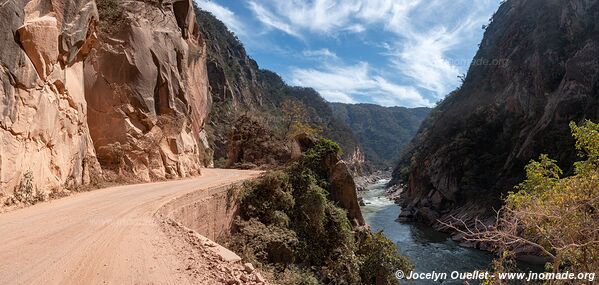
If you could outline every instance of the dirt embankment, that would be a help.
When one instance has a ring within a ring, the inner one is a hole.
[[[250,263],[242,264],[241,259],[238,255],[215,242],[229,234],[232,228],[235,216],[238,212],[238,206],[236,197],[239,192],[242,182],[229,185],[221,186],[203,191],[192,192],[177,198],[164,205],[157,213],[156,217],[161,223],[162,229],[171,240],[175,246],[180,247],[179,251],[186,265],[186,270],[191,277],[206,283],[213,282],[217,284],[268,284],[260,272]]]

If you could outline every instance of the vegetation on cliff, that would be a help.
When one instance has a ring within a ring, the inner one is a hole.
[[[403,183],[407,186],[402,204],[406,216],[432,223],[454,215],[493,215],[491,210],[502,205],[501,197],[509,192],[512,187],[525,179],[522,170],[529,161],[544,152],[555,159],[567,175],[573,173],[572,163],[576,160],[574,141],[569,135],[568,124],[572,121],[579,122],[585,119],[598,120],[599,95],[597,85],[599,66],[596,55],[599,50],[599,27],[596,23],[599,11],[599,1],[581,1],[510,0],[503,2],[487,28],[479,49],[460,88],[453,92],[433,110],[404,154],[394,172],[393,183]]]
[[[526,167],[526,180],[516,187],[517,191],[509,194],[506,201],[508,219],[516,223],[523,229],[520,235],[530,243],[540,248],[542,252],[552,257],[553,262],[548,268],[555,271],[560,271],[565,268],[574,273],[585,272],[591,272],[599,267],[599,129],[599,124],[587,121],[579,127],[572,122],[571,126],[573,136],[576,140],[576,148],[586,160],[574,163],[574,175],[567,177],[562,177],[563,172],[554,160],[550,159],[547,155],[542,155],[538,160],[530,162]]]
[[[362,226],[353,226],[348,213],[334,202],[330,194],[333,189],[330,180],[327,161],[339,155],[340,147],[335,143],[326,139],[320,139],[317,143],[305,152],[299,159],[283,170],[270,173],[255,181],[246,184],[240,198],[240,214],[237,226],[229,245],[247,259],[254,262],[259,262],[273,270],[277,280],[284,284],[396,284],[397,280],[393,276],[393,272],[398,269],[409,270],[411,266],[408,260],[398,254],[395,245],[380,233],[374,233]]]
[[[323,136],[341,143],[344,149],[353,150],[357,145],[357,141],[349,127],[335,118],[329,105],[316,91],[310,88],[288,86],[279,75],[271,71],[260,69],[257,63],[248,56],[243,45],[235,35],[219,20],[210,13],[196,8],[197,20],[202,34],[207,45],[208,59],[207,67],[213,105],[208,124],[209,141],[214,151],[216,166],[257,165],[271,164],[276,161],[283,163],[279,154],[272,155],[266,149],[249,157],[230,157],[240,151],[230,151],[238,143],[230,135],[231,131],[240,127],[235,125],[243,118],[258,122],[267,133],[272,134],[273,143],[284,147],[287,143],[288,129],[286,107],[290,104],[300,106],[305,116],[302,121],[311,128],[321,130]]]
[[[494,264],[497,271],[504,272],[513,266],[515,258],[523,253],[536,254],[548,257],[550,261],[546,266],[547,270],[554,272],[590,273],[599,268],[599,200],[599,125],[590,121],[586,121],[580,126],[570,123],[573,136],[576,140],[576,147],[580,156],[587,159],[572,164],[575,170],[573,175],[564,177],[563,172],[556,162],[543,153],[538,160],[532,160],[526,167],[526,179],[511,191],[505,200],[506,204],[499,213],[496,224],[491,227],[482,226],[479,222],[477,229],[459,229],[469,240],[490,243],[500,255]],[[488,280],[492,284],[503,284],[501,280]]]
[[[354,104],[332,103],[330,105],[336,118],[350,127],[357,138],[367,160],[376,168],[392,168],[396,164],[402,150],[411,140],[417,132],[422,122],[428,114],[431,109],[427,108],[386,107],[370,104]]]

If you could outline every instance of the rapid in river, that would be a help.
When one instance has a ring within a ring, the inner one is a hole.
[[[385,185],[390,180],[380,180],[374,184],[370,185],[367,190],[360,193],[366,205],[361,208],[367,222],[374,231],[383,231],[387,237],[396,243],[401,254],[408,257],[414,265],[414,271],[419,273],[440,272],[450,273],[454,271],[463,272],[472,272],[476,270],[488,270],[493,258],[492,254],[474,249],[461,247],[446,234],[438,232],[425,225],[414,223],[401,223],[396,221],[399,215],[401,207],[385,196]],[[464,284],[463,281],[455,280],[436,281],[426,280],[417,281],[403,281],[402,284]]]

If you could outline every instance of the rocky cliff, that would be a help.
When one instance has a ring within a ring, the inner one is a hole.
[[[11,196],[14,191],[43,192],[81,186],[103,178],[107,171],[145,181],[198,174],[202,159],[203,145],[202,128],[210,106],[207,82],[206,55],[190,1],[47,0],[9,1],[0,6],[1,43],[4,48],[0,56],[1,101],[0,142],[0,187],[2,196]]]
[[[394,183],[404,182],[407,190],[403,194],[403,217],[420,219],[431,222],[453,215],[464,214],[468,216],[489,214],[490,208],[500,206],[500,197],[523,179],[525,163],[545,152],[565,166],[570,165],[576,157],[568,126],[569,121],[578,122],[585,118],[597,121],[599,115],[599,1],[593,0],[510,0],[503,3],[493,17],[462,86],[436,107],[425,121],[394,173]]]
[[[87,122],[87,106],[83,90],[83,61],[90,51],[90,46],[94,40],[94,31],[98,17],[94,1],[79,0],[67,1],[10,1],[3,3],[0,9],[1,42],[3,49],[0,55],[1,65],[0,78],[2,82],[0,108],[1,112],[0,131],[0,188],[3,195],[10,195],[20,183],[23,176],[31,177],[33,185],[42,189],[48,189],[90,182],[91,173],[99,170]]]
[[[426,108],[385,107],[371,104],[354,104],[330,103],[331,107],[336,118],[340,121],[348,125],[356,136],[363,151],[365,160],[371,163],[375,168],[390,168],[394,167],[398,160],[402,149],[408,145],[417,132],[422,122],[428,114],[430,109]],[[359,155],[360,151],[354,154]]]
[[[130,173],[142,181],[198,175],[203,160],[209,160],[204,154],[207,147],[201,144],[205,141],[202,129],[210,107],[208,93],[206,61],[206,55],[191,1],[133,1],[99,0],[100,24],[99,40],[94,43],[92,52],[85,62],[85,96],[88,103],[90,131],[100,164],[105,168],[121,173]],[[104,14],[110,21],[102,24]]]

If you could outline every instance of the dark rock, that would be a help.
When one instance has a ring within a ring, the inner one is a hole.
[[[401,159],[393,174],[393,183],[406,182],[407,188],[403,195],[402,205],[432,206],[436,211],[448,210],[443,216],[458,212],[468,217],[494,215],[492,209],[501,207],[501,197],[524,179],[526,163],[544,153],[556,159],[563,168],[578,159],[568,124],[586,119],[599,121],[599,90],[597,86],[599,75],[599,35],[596,21],[599,17],[599,0],[552,1],[540,0],[514,0],[503,2],[486,31],[478,52],[461,87],[450,95],[432,111]],[[435,191],[428,202],[430,189]],[[475,64],[488,62],[493,64]]]
[[[366,224],[362,215],[358,201],[356,186],[352,176],[347,166],[344,161],[337,161],[329,172],[329,180],[332,189],[330,194],[332,200],[338,203],[340,207],[344,208],[348,213],[348,217],[354,226],[361,226]]]
[[[416,215],[417,218],[425,221],[429,223],[435,223],[440,216],[438,212],[437,212],[431,208],[427,207],[422,207],[417,210]]]

